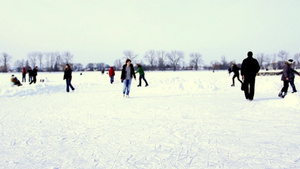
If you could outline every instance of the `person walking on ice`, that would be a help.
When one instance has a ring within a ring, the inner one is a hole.
[[[233,83],[232,84],[231,86],[234,87],[235,85],[235,81],[234,80],[237,76],[238,81],[239,81],[242,83],[241,79],[240,81],[239,73],[240,68],[234,63],[233,62],[232,68],[232,72],[234,72],[234,74],[232,78]]]
[[[296,93],[297,91],[297,90],[294,83],[295,75],[293,74],[298,74],[296,75],[300,76],[300,73],[295,70],[292,68],[293,61],[294,60],[290,59],[286,62],[289,64],[290,64],[290,68],[291,72],[290,70],[288,77],[289,75],[289,82],[293,90],[292,94],[293,93]],[[278,75],[283,74],[284,72],[282,71],[277,74]],[[281,97],[280,95],[282,95],[281,91],[279,94],[279,98],[280,97]]]
[[[141,80],[143,79],[146,85],[144,86],[147,87],[148,85],[148,83],[146,79],[145,78],[145,74],[143,68],[140,64],[136,64],[137,68],[138,66],[136,73],[139,73],[139,85],[136,87],[141,87]]]
[[[113,67],[111,66],[109,70],[110,83],[113,84],[114,80],[115,72]]]
[[[297,91],[294,85],[294,72],[292,68],[291,67],[291,66],[293,62],[293,60],[291,59],[287,61],[283,67],[283,69],[281,79],[283,82],[283,87],[279,93],[278,96],[283,98],[287,95],[289,84],[290,82],[293,89],[293,92],[297,92]],[[299,73],[295,71],[298,75],[299,75]],[[281,74],[280,72],[279,74]]]
[[[129,97],[130,90],[132,79],[133,76],[135,80],[136,78],[133,66],[130,59],[127,59],[125,64],[123,66],[121,76],[121,82],[124,83],[123,92],[123,96],[124,98],[126,94],[126,97]]]
[[[63,80],[66,80],[66,91],[69,92],[69,91],[70,86],[73,92],[75,89],[72,85],[71,83],[72,77],[72,69],[71,69],[69,64],[66,64],[64,72],[64,75]]]
[[[259,64],[257,60],[253,58],[253,54],[250,50],[247,54],[248,57],[242,61],[241,72],[242,78],[244,81],[243,88],[246,100],[252,101],[254,97],[255,89],[255,81],[256,75],[260,69],[260,68]]]

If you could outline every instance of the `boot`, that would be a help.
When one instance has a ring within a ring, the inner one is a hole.
[[[277,95],[280,97],[282,97],[283,92],[281,90],[280,93]]]

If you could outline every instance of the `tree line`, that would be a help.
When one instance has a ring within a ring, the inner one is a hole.
[[[210,65],[204,65],[201,52],[194,52],[189,54],[189,63],[184,63],[185,54],[183,51],[177,50],[173,50],[168,52],[164,50],[152,50],[154,49],[146,51],[140,59],[138,54],[131,50],[126,50],[122,52],[123,56],[115,60],[114,65],[110,65],[115,67],[116,70],[120,70],[126,59],[131,59],[133,63],[138,63],[142,65],[147,70],[174,70],[172,71],[181,70],[197,70],[201,69],[208,70],[227,70],[233,62],[237,64],[235,60],[227,61],[225,56],[221,56],[220,61],[211,61]],[[74,70],[81,71],[85,70],[88,71],[103,70],[107,69],[111,66],[103,62],[95,63],[89,63],[85,66],[80,63],[72,63],[74,57],[72,53],[68,51],[63,52],[31,52],[27,55],[27,59],[18,60],[14,62],[15,71],[21,72],[23,67],[25,68],[39,66],[40,71],[46,71],[50,72],[57,71],[63,71],[64,65],[68,63],[72,66]],[[285,61],[292,58],[295,62],[296,67],[300,68],[300,53],[297,53],[292,56],[286,51],[282,50],[277,53],[270,54],[258,53],[254,56],[258,61],[262,69],[271,69],[275,70],[277,69],[281,69]],[[2,59],[0,59],[0,71],[3,72],[13,71],[11,69],[10,62],[13,57],[6,53],[2,53]]]

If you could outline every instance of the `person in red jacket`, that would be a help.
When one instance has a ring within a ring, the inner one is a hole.
[[[26,71],[25,67],[23,67],[22,76],[22,82],[26,82],[26,75],[27,71]]]
[[[113,84],[114,80],[115,72],[113,67],[110,67],[109,71],[109,75],[111,84]]]

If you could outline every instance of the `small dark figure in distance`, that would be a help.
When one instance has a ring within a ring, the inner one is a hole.
[[[127,63],[123,65],[121,76],[121,80],[122,84],[124,82],[123,92],[123,96],[124,98],[126,93],[126,97],[129,97],[130,90],[132,78],[133,76],[135,80],[136,78],[134,70],[133,64],[131,64],[131,60],[129,59],[127,59],[126,62]]]
[[[241,72],[242,78],[244,81],[242,85],[244,86],[243,88],[245,96],[246,99],[252,101],[254,97],[255,89],[255,81],[256,75],[260,69],[260,68],[259,64],[257,60],[253,58],[253,54],[250,50],[247,54],[248,57],[242,61]]]
[[[137,73],[139,73],[139,85],[136,87],[141,87],[141,80],[143,79],[146,84],[145,87],[149,86],[148,85],[148,83],[146,79],[145,80],[145,75],[143,67],[139,64],[136,64],[137,68],[136,74]]]
[[[28,73],[29,81],[28,79],[29,83],[32,81],[32,68],[30,66],[27,71]]]
[[[26,72],[27,74],[25,67],[23,67],[22,72],[22,82],[26,82]]]
[[[66,64],[64,72],[64,75],[63,80],[66,80],[66,91],[69,92],[69,88],[70,86],[73,92],[75,89],[72,85],[71,83],[72,77],[72,71],[69,64]]]
[[[28,84],[36,83],[36,78],[38,70],[38,66],[37,66],[32,70],[31,74],[33,78],[33,80]]]
[[[11,82],[13,85],[22,86],[22,85],[18,79],[16,79],[18,78],[14,76],[14,75],[12,75],[11,80]]]
[[[114,80],[115,72],[113,67],[111,66],[109,70],[110,83],[113,84]]]
[[[294,73],[298,74],[299,76],[299,73],[293,69],[291,67],[293,63],[293,60],[291,59],[289,59],[285,64],[283,68],[283,71],[277,74],[282,74],[281,79],[283,82],[283,87],[278,95],[278,96],[283,98],[287,95],[289,84],[290,83],[293,89],[293,93],[297,91],[294,84],[294,80],[295,76]]]
[[[234,72],[234,74],[232,78],[233,84],[230,86],[235,86],[235,81],[234,80],[237,76],[238,81],[239,81],[242,83],[241,79],[240,81],[239,73],[240,68],[234,63],[232,66],[232,72]]]

